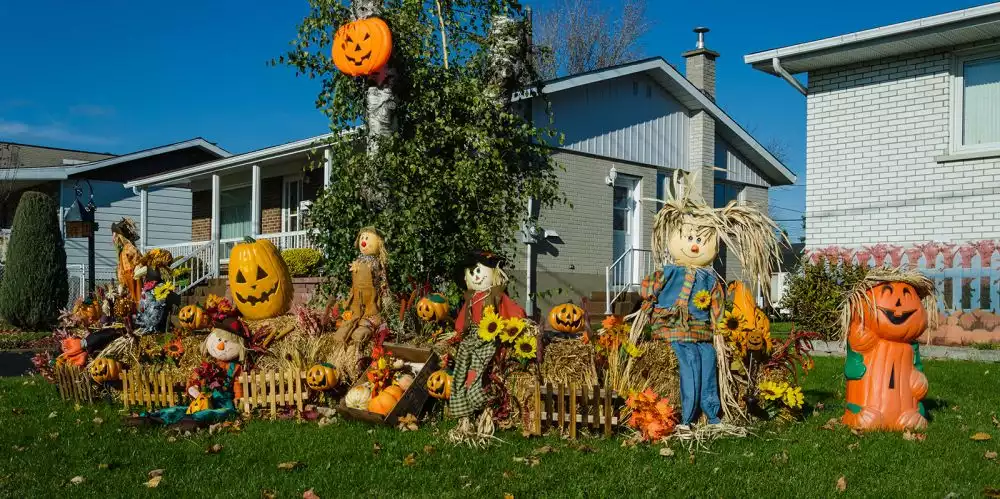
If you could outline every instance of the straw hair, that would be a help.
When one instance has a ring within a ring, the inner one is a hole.
[[[841,341],[846,340],[853,319],[863,323],[865,310],[872,310],[876,306],[866,292],[882,283],[893,282],[900,282],[912,285],[921,299],[927,316],[928,330],[932,330],[937,327],[938,319],[938,313],[934,282],[916,270],[896,268],[877,268],[869,271],[864,279],[860,280],[848,293],[841,307]]]

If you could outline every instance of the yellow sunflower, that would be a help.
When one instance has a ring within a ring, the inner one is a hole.
[[[175,290],[175,286],[173,282],[165,282],[160,284],[155,287],[153,293],[155,300],[160,301],[165,301],[169,294]]]
[[[535,358],[537,350],[537,341],[536,336],[524,335],[516,339],[515,346],[516,355],[523,359],[530,359]]]
[[[747,323],[746,320],[741,313],[735,310],[730,311],[726,311],[723,317],[717,325],[718,328],[724,337],[731,337],[747,327]]]
[[[711,304],[711,294],[706,290],[699,290],[695,295],[693,301],[694,304],[698,309],[703,310],[707,309]]]
[[[503,329],[505,325],[503,319],[496,314],[492,306],[489,306],[484,309],[482,318],[478,327],[478,336],[484,341],[494,341]]]
[[[763,381],[758,387],[761,396],[766,400],[770,401],[778,399],[782,397],[787,388],[787,384],[783,383],[779,384],[772,381]]]
[[[791,408],[801,408],[803,404],[804,400],[803,394],[800,387],[791,387],[786,389],[783,396],[783,400],[786,405]]]
[[[500,339],[505,343],[513,343],[516,338],[523,332],[527,325],[527,323],[524,319],[518,318],[511,318],[506,321],[503,328],[499,334]]]

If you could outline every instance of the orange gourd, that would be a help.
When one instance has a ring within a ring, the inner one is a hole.
[[[729,284],[727,293],[732,298],[734,311],[744,318],[745,327],[742,331],[745,335],[747,349],[753,351],[770,351],[771,346],[770,329],[770,322],[766,314],[761,309],[757,307],[755,298],[741,281],[735,281]]]
[[[340,27],[335,34],[332,51],[332,57],[335,64],[340,71],[351,76],[367,76],[376,73],[388,62],[392,48],[392,35],[386,23],[381,19],[373,17],[348,23]]]
[[[924,292],[906,282],[880,282],[865,292],[865,300],[856,302],[851,311],[852,320],[848,330],[848,343],[845,373],[847,380],[846,400],[847,406],[843,418],[844,424],[863,429],[901,430],[926,427],[927,423],[921,401],[928,391],[928,381],[923,372],[915,340],[924,332],[928,322],[927,313],[922,302]]]
[[[385,416],[389,413],[399,400],[402,395],[402,389],[397,386],[390,386],[383,390],[369,401],[368,407],[368,411]]]
[[[580,307],[571,303],[566,303],[557,306],[552,309],[549,314],[549,323],[555,331],[567,333],[578,333],[584,326],[584,310]]]

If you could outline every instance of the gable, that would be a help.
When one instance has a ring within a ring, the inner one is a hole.
[[[770,187],[771,185],[758,169],[724,139],[717,134],[715,140],[715,166],[727,170],[724,172],[716,171],[716,178],[720,179],[763,187]]]

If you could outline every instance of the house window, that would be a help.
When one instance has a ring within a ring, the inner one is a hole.
[[[246,186],[225,189],[220,192],[220,239],[240,239],[253,234],[251,211],[251,186]]]
[[[744,200],[743,187],[739,185],[725,182],[717,182],[714,187],[714,208],[720,208],[725,207],[729,202],[735,200],[742,204]]]
[[[953,113],[952,149],[958,151],[972,151],[1000,149],[1000,54],[993,52],[970,55],[958,59],[955,70]]]
[[[282,232],[288,232],[298,231],[304,229],[301,209],[303,178],[300,174],[295,176],[285,177],[283,183],[283,209]]]

